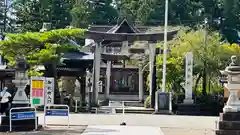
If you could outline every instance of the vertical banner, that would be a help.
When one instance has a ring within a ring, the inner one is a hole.
[[[186,97],[184,98],[188,98],[192,99],[193,79],[193,53],[191,52],[187,52],[186,56],[185,57],[185,95]]]
[[[30,81],[31,86],[30,97],[31,105],[35,106],[39,106],[44,105],[45,91],[45,78],[43,77],[31,77],[31,83]]]
[[[54,78],[47,78],[49,77],[45,78],[45,105],[50,105],[54,104]]]

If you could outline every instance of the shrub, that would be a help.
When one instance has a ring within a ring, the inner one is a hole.
[[[151,107],[150,104],[151,106],[150,100],[151,102],[151,97],[149,96],[148,95],[144,102],[144,107],[146,108],[150,108]]]

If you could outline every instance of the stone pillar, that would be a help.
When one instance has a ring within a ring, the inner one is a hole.
[[[105,98],[108,99],[109,99],[110,88],[111,82],[111,68],[112,64],[111,61],[107,61],[106,77],[106,83]]]
[[[184,103],[187,104],[193,104],[193,102],[194,102],[192,98],[193,84],[193,53],[191,52],[187,52],[187,54],[185,56],[185,88],[184,86],[185,90],[185,96]]]
[[[89,70],[86,71],[86,72],[85,87],[86,85],[85,89],[86,93],[85,92],[86,98],[85,96],[85,101],[88,105],[88,109],[92,108],[91,107],[93,91],[93,79],[94,81],[93,73]]]
[[[101,60],[101,42],[96,42],[95,45],[94,64],[94,72],[93,70],[94,75],[93,88],[94,88],[93,91],[93,96],[92,103],[97,105],[98,103],[98,97],[99,87],[100,71],[101,66],[100,68],[100,66],[101,62],[100,64]]]
[[[139,100],[141,103],[144,99],[144,95],[143,82],[143,72],[141,66],[139,68]]]

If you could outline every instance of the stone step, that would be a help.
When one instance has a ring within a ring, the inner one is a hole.
[[[240,112],[228,112],[226,113],[222,113],[222,121],[240,121]]]
[[[127,113],[141,114],[153,114],[154,113],[154,109],[125,109],[124,112]],[[116,111],[116,113],[122,113],[123,111],[123,109],[117,108]]]
[[[240,130],[240,121],[219,121],[219,129],[224,130]]]
[[[216,132],[216,135],[240,135],[240,130],[216,130],[215,134]]]

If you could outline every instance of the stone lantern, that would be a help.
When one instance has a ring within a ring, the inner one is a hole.
[[[224,84],[224,88],[225,86],[229,91],[229,97],[227,102],[224,108],[223,107],[223,112],[239,112],[240,110],[240,101],[238,95],[238,91],[240,88],[240,67],[237,63],[236,65],[237,57],[238,56],[232,56],[231,59],[231,64],[229,66],[228,65],[224,71],[220,71],[222,75],[228,76],[227,77],[227,83]]]
[[[28,82],[29,82],[28,77],[27,71],[28,67],[28,65],[26,61],[24,56],[18,56],[16,60],[16,64],[15,69],[16,67],[15,76],[15,80],[11,81],[16,85],[17,89],[17,90],[14,96],[12,103],[12,107],[25,107],[29,105],[29,101],[27,97],[25,92],[25,88]]]

